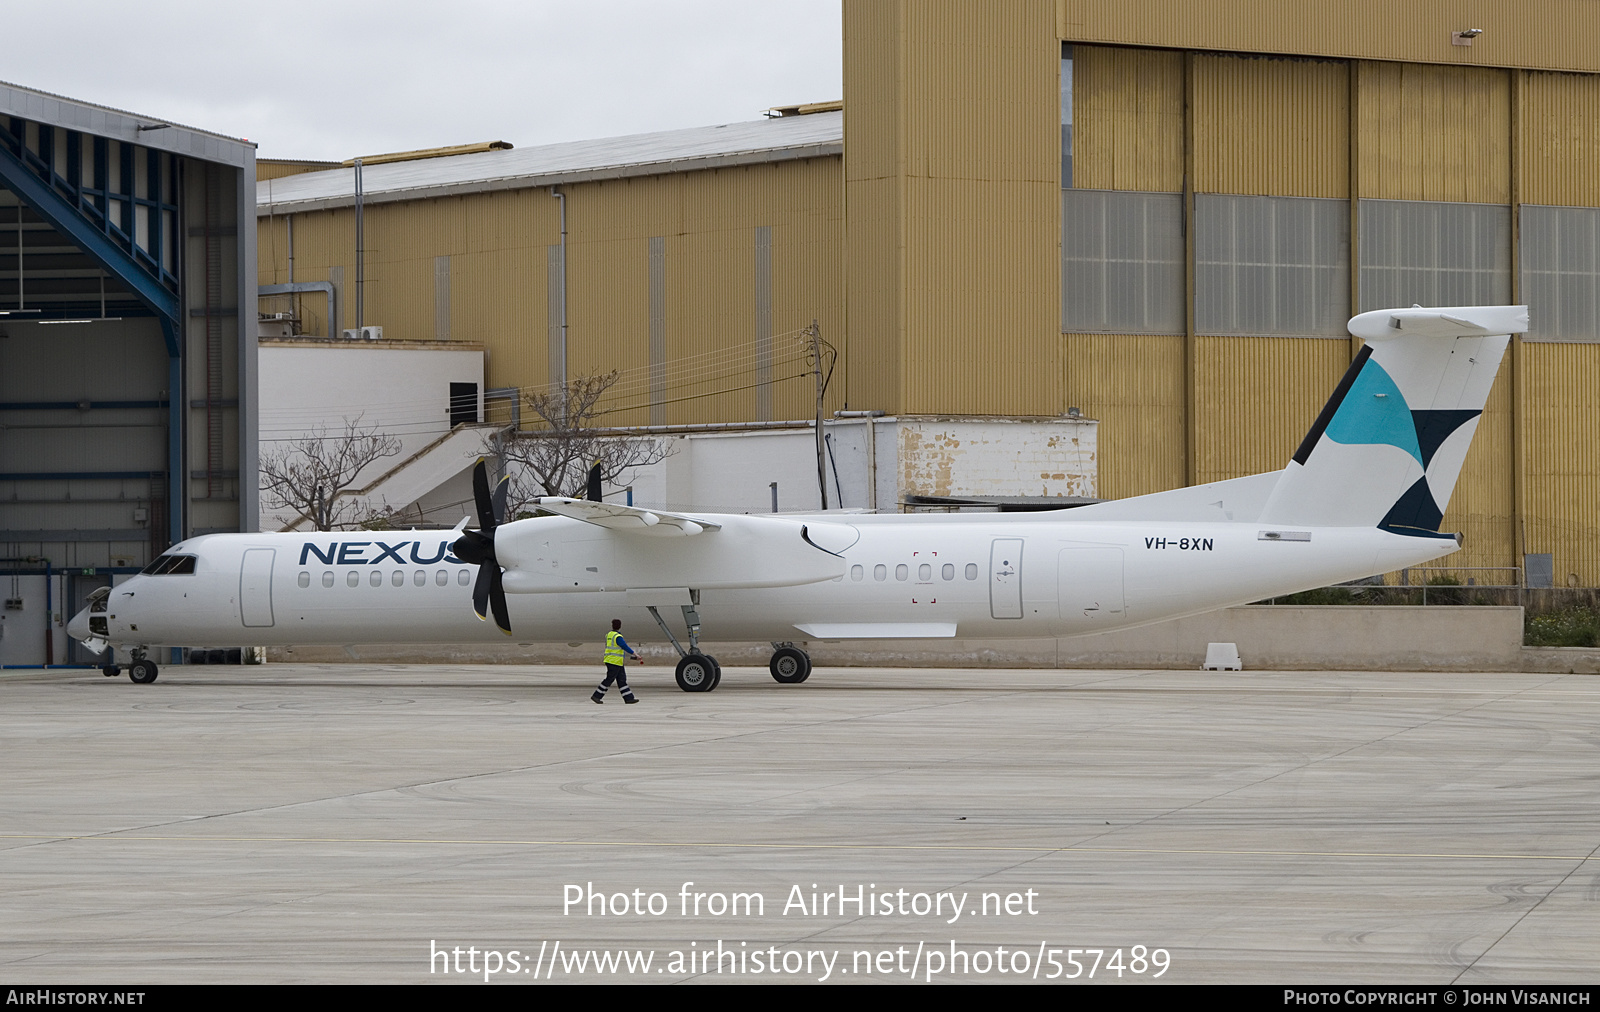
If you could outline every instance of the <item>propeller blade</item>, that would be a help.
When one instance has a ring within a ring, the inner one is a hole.
[[[601,474],[601,464],[598,460],[588,472],[586,498],[590,501],[598,502],[603,500]]]
[[[492,532],[496,525],[496,520],[489,486],[486,462],[480,457],[473,471],[473,492],[481,531],[486,534]]]
[[[480,566],[473,590],[473,608],[479,619],[486,621],[491,612],[498,628],[507,635],[511,635],[509,614],[501,577],[501,570],[494,552],[495,529],[504,521],[510,476],[503,477],[491,493],[489,485],[486,461],[480,457],[473,471],[473,490],[480,526],[479,531],[464,531],[453,547],[457,557],[470,564],[475,563]]]
[[[491,498],[493,514],[497,525],[505,522],[507,499],[509,488],[509,475],[505,475],[495,487]]]
[[[489,599],[496,624],[502,632],[508,636],[512,635],[506,597],[503,588],[501,570],[497,564],[488,567],[490,576]]]
[[[487,563],[480,566],[473,592],[473,605],[475,613],[480,620],[487,621],[491,583],[497,583],[498,566],[492,563]]]

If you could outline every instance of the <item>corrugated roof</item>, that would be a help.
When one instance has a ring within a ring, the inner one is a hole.
[[[525,188],[841,154],[843,131],[842,111],[764,120],[376,165],[363,169],[364,203],[376,203],[420,199],[492,190]],[[303,212],[354,204],[353,170],[341,168],[260,181],[257,185],[257,216]]]

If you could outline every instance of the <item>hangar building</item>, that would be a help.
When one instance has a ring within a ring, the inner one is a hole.
[[[330,337],[358,322],[383,326],[385,339],[470,341],[487,349],[486,386],[535,390],[564,377],[621,370],[608,422],[643,427],[807,418],[812,390],[796,365],[794,333],[815,319],[841,357],[827,408],[919,415],[1059,417],[1073,407],[1098,420],[1098,495],[1117,498],[1282,467],[1357,349],[1342,325],[1355,312],[1394,305],[1529,303],[1535,332],[1517,341],[1492,396],[1445,525],[1467,536],[1452,564],[1480,584],[1600,586],[1600,429],[1584,408],[1600,377],[1600,136],[1600,8],[1581,0],[1439,4],[1346,0],[1322,6],[1313,31],[1300,9],[1260,0],[1020,0],[987,6],[945,0],[845,0],[843,105],[791,106],[767,121],[545,147],[412,157],[364,167],[364,250],[358,294],[353,169],[283,162],[258,187],[261,285],[322,284],[334,298],[301,294],[304,329]]]
[[[114,574],[136,572],[170,544],[196,533],[255,529],[256,491],[254,146],[245,141],[0,83],[0,569],[5,608],[0,609],[0,665],[79,661],[61,623]]]

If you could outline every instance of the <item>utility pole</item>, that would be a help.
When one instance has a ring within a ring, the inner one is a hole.
[[[826,450],[823,425],[824,411],[824,396],[837,356],[836,350],[829,344],[821,339],[819,326],[815,318],[809,327],[802,331],[803,338],[808,342],[807,352],[816,382],[815,427],[817,474],[821,509],[829,509],[826,482]]]

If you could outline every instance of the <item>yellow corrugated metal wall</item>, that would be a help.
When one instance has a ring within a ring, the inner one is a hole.
[[[1525,368],[1525,425],[1528,436],[1525,465],[1526,541],[1528,552],[1553,554],[1555,585],[1568,585],[1575,576],[1578,586],[1600,586],[1600,460],[1600,428],[1594,421],[1593,402],[1600,385],[1600,344],[1529,343],[1523,345]]]
[[[1519,120],[1522,158],[1521,199],[1523,203],[1591,207],[1600,206],[1600,85],[1600,76],[1533,72],[1523,76],[1523,106]]]
[[[837,342],[843,332],[839,159],[817,159],[578,184],[564,188],[568,196],[568,376],[622,371],[604,419],[613,425],[649,422],[649,238],[666,238],[667,423],[755,420],[756,227],[772,228],[772,325],[777,360],[790,359],[791,367],[774,370],[773,409],[775,418],[807,418],[815,411],[812,380],[798,376],[791,333],[817,319],[825,338]],[[450,338],[486,345],[488,386],[541,387],[549,382],[548,247],[559,243],[559,206],[546,187],[366,206],[365,323],[383,325],[388,339],[423,340],[434,338],[435,256],[450,256]],[[295,215],[296,279],[326,280],[330,266],[344,267],[344,327],[354,326],[355,271],[353,210],[343,209]],[[288,280],[283,221],[263,218],[259,278],[264,285]],[[300,300],[312,314],[321,312],[320,298]],[[842,405],[842,390],[830,391],[829,409]]]
[[[851,212],[866,211],[875,241],[851,246],[852,340],[865,323],[876,330],[893,317],[900,338],[898,384],[892,404],[864,403],[853,384],[862,363],[852,368],[851,406],[915,413],[1057,414],[1061,409],[1059,318],[1059,46],[1055,38],[1053,0],[1031,0],[985,9],[955,0],[846,5],[846,65],[855,67],[852,38],[897,25],[895,102],[869,110],[877,129],[896,137],[897,155],[875,147],[858,169],[850,146],[852,89],[847,89],[847,173]],[[898,223],[896,290],[882,291],[883,266],[872,257],[886,250],[889,219]],[[857,292],[872,300],[896,299],[896,305],[855,306]],[[873,187],[892,172],[892,189]]]
[[[1255,337],[1197,337],[1197,386],[1201,399],[1196,411],[1196,482],[1208,482],[1279,469],[1285,466],[1350,363],[1348,345],[1342,341],[1313,338]]]
[[[1358,197],[1491,203],[1510,202],[1510,72],[1491,69],[1366,62],[1358,68]]]
[[[1176,192],[1183,189],[1183,57],[1179,52],[1079,45],[1073,53],[1073,187],[1093,189]]]
[[[842,349],[845,399],[853,409],[895,410],[898,399],[903,325],[902,261],[903,235],[902,178],[902,5],[895,3],[849,1],[842,5],[842,32],[844,75],[844,158],[847,329]]]
[[[1296,59],[1200,55],[1195,58],[1193,91],[1195,188],[1197,192],[1338,198],[1348,196],[1348,68],[1344,62]]]
[[[1485,567],[1499,572],[1462,573],[1462,578],[1473,577],[1480,583],[1513,583],[1521,560],[1517,557],[1513,474],[1512,403],[1512,369],[1509,353],[1496,379],[1440,529],[1465,534],[1463,550],[1433,565],[1459,567]]]
[[[1277,0],[1057,0],[1057,30],[1065,41],[1238,52],[1301,54],[1326,57],[1600,72],[1600,50],[1592,42],[1600,33],[1600,5],[1588,0],[1478,0],[1472,3],[1418,2],[1396,3],[1391,0],[1350,0],[1334,5],[1287,7]],[[1451,45],[1451,33],[1469,27],[1485,29],[1470,47]]]
[[[1098,495],[1118,499],[1184,486],[1185,482],[1184,338],[1180,335],[1063,334],[1064,407],[1077,407],[1087,416],[1099,419]],[[1073,52],[1073,188],[1171,192],[1183,189],[1183,54],[1158,50],[1076,45]]]
[[[1098,495],[1103,498],[1123,498],[1184,486],[1184,340],[1183,336],[1145,335],[1064,334],[1066,404],[1101,422],[1098,431]]]

